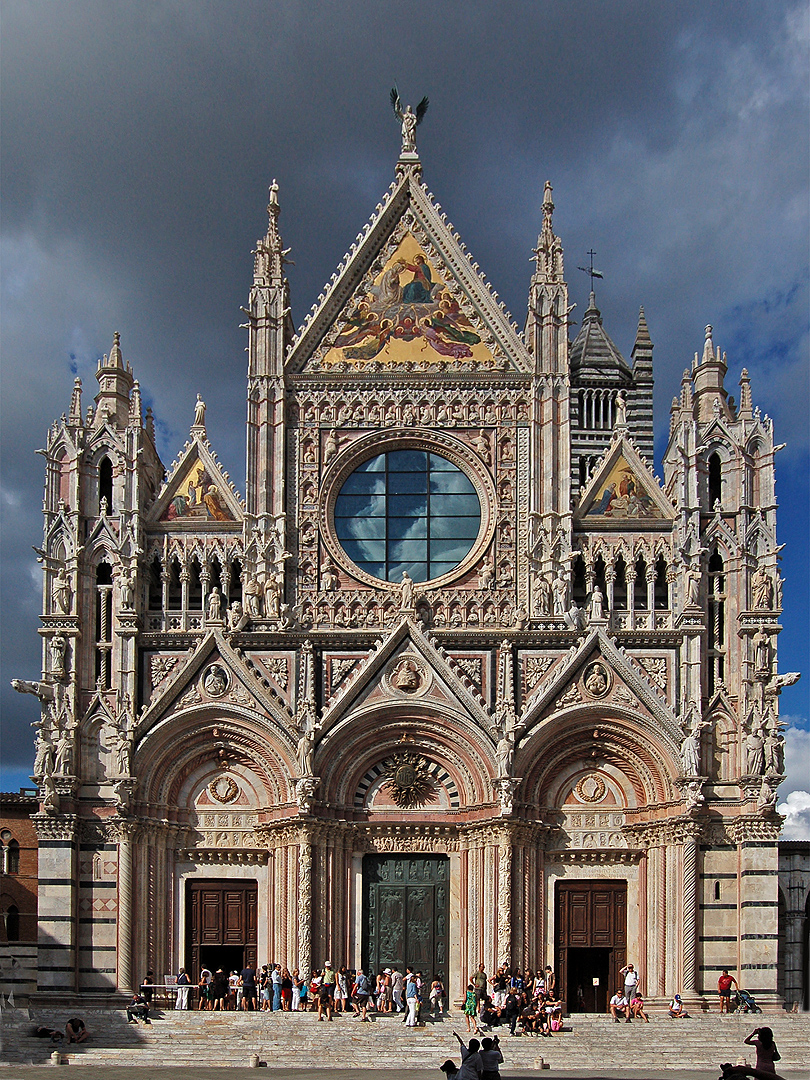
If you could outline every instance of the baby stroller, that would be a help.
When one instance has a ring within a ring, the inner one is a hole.
[[[736,1003],[734,1011],[737,1013],[760,1013],[763,1011],[757,1005],[753,997],[746,990],[739,989],[736,995]]]

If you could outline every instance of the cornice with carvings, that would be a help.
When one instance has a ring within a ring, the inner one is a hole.
[[[31,816],[39,841],[56,840],[74,841],[77,837],[77,824],[78,820],[76,815],[54,815],[43,813],[36,813]]]

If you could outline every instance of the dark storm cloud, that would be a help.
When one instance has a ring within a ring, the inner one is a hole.
[[[544,180],[551,178],[576,316],[587,303],[587,279],[576,269],[591,246],[606,277],[598,292],[606,326],[626,356],[632,345],[639,304],[644,303],[656,348],[658,445],[667,437],[666,408],[710,321],[729,358],[731,389],[743,365],[751,371],[755,398],[776,420],[778,440],[789,440],[782,475],[806,490],[808,436],[807,413],[807,9],[804,3],[448,3],[426,7],[373,3],[83,3],[7,3],[2,10],[2,282],[3,758],[13,766],[30,760],[32,702],[9,691],[9,677],[37,677],[38,570],[30,547],[41,538],[42,459],[34,456],[49,423],[67,407],[74,371],[84,378],[86,403],[93,394],[95,362],[117,329],[148,401],[154,405],[164,461],[168,464],[182,444],[198,389],[209,402],[209,435],[233,477],[243,477],[244,333],[238,326],[250,283],[251,247],[264,229],[267,183],[280,179],[284,241],[292,247],[292,307],[299,322],[391,181],[400,138],[386,96],[396,80],[406,101],[430,94],[432,108],[418,134],[426,181],[521,324]],[[795,546],[786,552],[786,576],[797,594],[785,619],[784,650],[801,637],[807,573]],[[798,515],[785,504],[781,539]],[[791,712],[803,710],[802,696],[791,698]]]

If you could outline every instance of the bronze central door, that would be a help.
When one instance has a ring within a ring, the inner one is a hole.
[[[406,965],[421,972],[427,980],[438,974],[446,984],[449,922],[449,856],[382,856],[368,855],[363,859],[363,964],[365,972],[375,974],[387,967],[397,967],[404,972]]]

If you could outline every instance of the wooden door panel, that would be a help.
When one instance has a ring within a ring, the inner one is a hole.
[[[187,888],[187,949],[194,971],[198,970],[200,946],[234,945],[246,947],[245,957],[255,965],[256,955],[258,895],[256,881],[234,882],[189,882]]]
[[[617,972],[626,962],[626,915],[627,909],[626,882],[581,881],[577,882],[559,881],[556,886],[555,917],[556,964],[561,992],[571,1008],[574,988],[568,987],[568,949],[609,949],[609,979],[613,986],[622,981]]]

